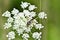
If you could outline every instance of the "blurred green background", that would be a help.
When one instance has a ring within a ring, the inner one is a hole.
[[[5,18],[1,16],[3,12],[5,12],[7,10],[11,11],[13,8],[16,8],[20,10],[21,12],[22,10],[20,6],[21,1],[26,1],[37,6],[38,8],[35,10],[37,13],[41,11],[41,10],[47,13],[48,15],[48,19],[47,20],[43,20],[43,22],[42,22],[45,26],[44,30],[43,28],[42,31],[43,32],[41,40],[60,40],[60,0],[0,0],[0,40],[7,40],[6,35],[10,30],[10,29],[5,30],[3,29],[4,27],[3,26],[6,21],[6,18]],[[14,40],[22,40],[21,37],[16,36],[16,39]],[[29,40],[33,40],[31,37]]]

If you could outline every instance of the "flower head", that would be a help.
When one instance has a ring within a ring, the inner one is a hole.
[[[33,11],[29,13],[32,13],[28,16],[32,17],[35,17],[36,16],[36,12]]]
[[[41,38],[41,34],[43,33],[39,32],[41,33],[35,32],[32,34],[32,37],[36,39],[40,39]]]
[[[25,2],[20,2],[23,4],[20,5],[23,9],[27,7],[29,7],[27,6],[31,3]]]
[[[29,8],[30,11],[35,10],[33,9],[38,8],[34,6],[36,5],[30,5]]]
[[[15,13],[15,16],[18,12],[19,14],[19,10],[15,8],[14,7],[12,11],[11,12],[13,13],[10,13],[14,15]]]
[[[11,15],[9,11],[6,11],[6,12],[1,15],[3,16],[8,17],[12,16]]]
[[[14,19],[11,17],[10,16],[7,20],[7,22],[12,23]]]
[[[35,28],[40,30],[41,29],[45,27],[41,25],[43,24],[35,24]]]
[[[28,11],[30,10],[23,10],[23,12],[25,15],[25,16],[29,17],[30,14],[32,14]]]
[[[4,29],[7,29],[11,27],[13,25],[10,23],[6,23],[5,22]]]
[[[30,39],[29,34],[25,33],[24,33],[22,36],[23,39],[28,40],[29,37]]]
[[[46,19],[47,18],[47,14],[44,12],[40,12],[38,15],[39,18],[44,19],[45,18]]]
[[[19,36],[22,35],[23,40],[28,40],[30,38],[29,34],[32,34],[32,37],[36,40],[40,40],[42,32],[38,33],[38,30],[37,32],[38,29],[40,30],[45,27],[41,24],[38,24],[40,23],[36,20],[39,20],[38,17],[42,19],[46,18],[45,19],[47,18],[47,14],[43,13],[45,12],[41,12],[38,14],[35,13],[37,12],[32,11],[37,8],[35,5],[31,5],[30,3],[26,2],[21,2],[21,5],[20,5],[23,9],[22,13],[21,11],[20,13],[19,10],[15,8],[14,7],[10,14],[9,10],[8,12],[7,10],[2,16],[8,17],[7,22],[6,24],[5,22],[4,29],[7,29],[11,27],[13,31],[12,31],[7,34],[8,40],[13,40],[15,38],[15,34],[16,32]],[[32,29],[35,29],[33,28],[37,29],[36,31],[35,33]],[[38,15],[38,16],[37,17],[37,15]]]
[[[15,38],[15,34],[14,31],[12,31],[8,33],[9,34],[5,36],[8,37],[8,40],[14,39]]]

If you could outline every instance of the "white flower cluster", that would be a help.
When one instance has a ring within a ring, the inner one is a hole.
[[[28,40],[29,36],[30,35],[26,33],[21,36],[25,39],[22,40]]]
[[[5,23],[4,28],[5,29],[11,28],[17,32],[19,36],[22,35],[23,40],[28,40],[28,38],[30,38],[29,34],[27,33],[29,33],[34,30],[30,30],[35,27],[35,28],[40,30],[45,27],[43,25],[38,23],[38,22],[34,17],[38,18],[36,16],[36,12],[32,11],[37,8],[35,5],[31,5],[30,3],[26,2],[21,2],[21,5],[19,5],[23,8],[23,12],[19,12],[19,10],[15,8],[13,8],[13,10],[11,12],[7,11],[1,15],[4,16],[8,18],[7,21],[7,23]],[[37,40],[37,39],[40,40],[41,36],[42,33],[40,32],[39,34],[36,30],[36,32],[32,33],[32,37]],[[14,39],[15,38],[15,34],[14,31],[10,31],[12,32],[9,32],[7,36],[8,38],[8,40]],[[47,18],[47,14],[43,13],[45,12],[40,12],[38,15],[39,18],[44,19],[45,18],[46,19]],[[27,7],[28,9],[29,10],[26,9]]]
[[[15,38],[15,34],[14,31],[12,31],[8,33],[9,34],[5,36],[8,37],[8,40],[14,39]]]
[[[10,17],[11,15],[9,11],[7,11],[1,16]]]
[[[46,19],[47,18],[47,14],[45,12],[41,12],[38,14],[39,18],[44,19],[45,18]]]
[[[38,33],[39,32],[34,32],[32,36],[34,38],[37,40],[40,40],[42,32]]]
[[[40,30],[40,29],[44,27],[44,26],[41,25],[43,24],[37,24],[36,23],[35,28]]]

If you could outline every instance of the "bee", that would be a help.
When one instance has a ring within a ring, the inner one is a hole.
[[[35,18],[32,18],[31,20],[27,22],[27,25],[30,25]]]
[[[27,25],[30,25],[32,22],[32,18],[31,20],[27,22]]]

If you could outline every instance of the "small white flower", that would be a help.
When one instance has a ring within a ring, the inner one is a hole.
[[[30,31],[31,33],[31,29],[29,27],[25,29],[25,32],[29,33]]]
[[[24,33],[22,36],[23,39],[28,40],[29,37],[30,39],[29,34],[25,33]]]
[[[13,8],[12,12],[11,10],[12,13],[10,14],[15,14],[15,15],[19,13],[19,10],[15,8]]]
[[[45,27],[41,25],[43,24],[35,24],[35,28],[40,30],[40,29]]]
[[[32,37],[38,39],[40,35],[39,34],[38,32],[34,32]]]
[[[21,18],[17,15],[15,15],[12,17],[16,20],[20,19]]]
[[[30,15],[30,17],[35,17],[36,16],[36,12],[32,11]]]
[[[40,32],[41,33],[35,32],[32,34],[32,37],[35,39],[40,39],[42,33]]]
[[[46,12],[40,12],[38,15],[39,18],[44,19],[45,18],[46,19],[47,18],[47,14],[44,13]]]
[[[9,11],[6,11],[6,12],[1,15],[3,16],[8,17],[12,16],[11,15]]]
[[[34,8],[38,8],[34,6],[36,5],[30,5],[29,8],[30,11],[36,9]]]
[[[11,23],[5,23],[4,28],[5,29],[7,29],[11,27],[12,26]]]
[[[19,28],[15,31],[17,31],[18,35],[23,34],[24,31],[21,27],[19,30]]]
[[[5,36],[8,37],[8,40],[11,40],[15,38],[15,34],[14,31],[12,31],[8,33],[9,34]]]
[[[23,17],[24,17],[24,13],[22,12],[20,12],[19,14],[18,12],[18,16]]]
[[[11,17],[9,17],[7,21],[8,22],[12,23],[14,19]]]
[[[22,12],[26,15],[24,16],[28,16],[28,18],[31,13],[27,10],[25,10]]]
[[[20,2],[23,4],[20,5],[23,9],[27,7],[29,7],[27,6],[31,3],[24,2]]]

